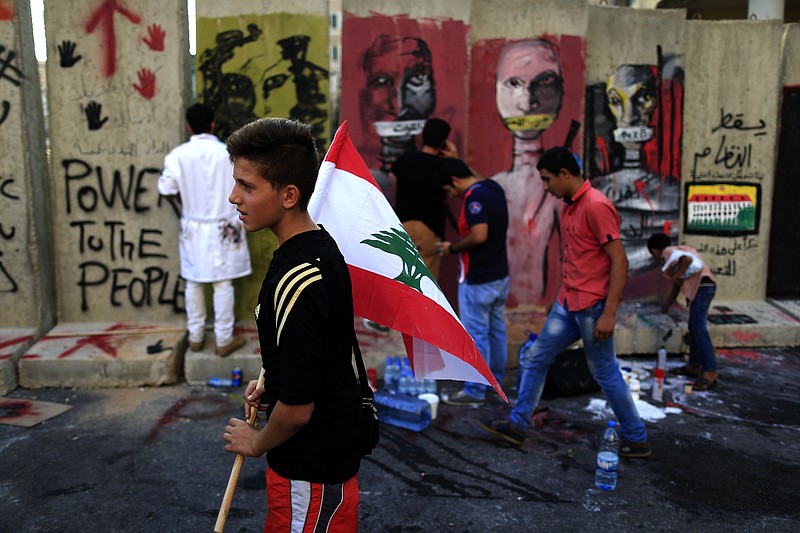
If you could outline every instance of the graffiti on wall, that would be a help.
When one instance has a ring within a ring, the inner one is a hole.
[[[327,64],[327,25],[324,17],[305,15],[269,14],[232,17],[198,19],[197,92],[199,100],[216,110],[216,134],[223,139],[243,125],[259,117],[271,116],[292,118],[309,123],[322,148],[327,145],[329,128],[329,71],[321,65]]]
[[[466,70],[467,60],[466,37],[467,27],[463,22],[451,20],[412,19],[404,15],[359,17],[345,12],[342,36],[342,82],[341,117],[349,121],[352,139],[382,190],[390,197],[389,171],[397,157],[409,150],[417,150],[417,137],[429,117],[445,119],[452,127],[451,139],[458,145],[464,135],[466,120]]]
[[[559,218],[562,202],[545,192],[536,166],[543,151],[554,146],[563,146],[579,154],[581,150],[585,60],[585,41],[578,36],[543,37],[521,41],[491,40],[476,42],[472,52],[470,150],[471,162],[477,169],[499,183],[505,189],[509,210],[508,247],[511,288],[508,301],[509,308],[524,305],[544,305],[552,301],[560,285],[560,237]]]
[[[12,214],[16,212],[13,206],[21,201],[16,177],[12,173],[0,171],[0,293],[16,293],[19,288],[13,257],[20,252],[20,244],[17,239],[17,226],[18,222]],[[15,50],[3,43],[0,43],[0,87],[6,95],[10,91],[19,91],[24,79],[23,73]],[[12,103],[5,99],[0,99],[0,127],[1,129],[12,111]],[[13,9],[4,12],[13,18]],[[0,15],[5,13],[0,9]]]
[[[759,235],[759,223],[761,216],[761,189],[766,174],[753,159],[753,154],[762,149],[773,149],[764,145],[768,130],[766,121],[758,116],[752,116],[740,110],[720,106],[717,118],[709,125],[703,148],[692,151],[690,175],[692,182],[687,184],[684,199],[684,231],[688,234],[708,235],[713,239],[699,242],[695,247],[700,251],[706,250],[713,251],[707,263],[716,276],[733,277],[737,276],[737,261],[743,260],[742,256],[759,247],[759,239],[750,235]],[[731,237],[737,240],[722,241],[719,237]]]
[[[662,232],[677,240],[680,199],[680,176],[683,80],[683,71],[676,63],[676,56],[664,54],[657,46],[654,64],[623,64],[610,72],[607,80],[589,85],[587,96],[587,115],[592,120],[588,127],[587,170],[593,185],[613,201],[621,217],[621,237],[629,262],[629,292],[643,295],[658,289],[651,278],[657,270],[646,247],[647,240],[654,233]]]
[[[176,35],[171,35],[159,21],[152,20],[129,3],[113,0],[97,0],[81,6],[80,12],[70,13],[75,26],[63,25],[53,47],[59,60],[49,68],[55,80],[54,87],[61,83],[64,89],[50,99],[58,105],[49,112],[80,127],[80,133],[71,137],[69,143],[54,143],[53,177],[57,202],[57,221],[63,228],[63,236],[56,241],[58,259],[64,266],[58,270],[60,291],[69,296],[69,311],[87,317],[108,317],[110,309],[163,309],[167,314],[183,312],[183,281],[178,274],[178,249],[170,230],[163,227],[163,221],[179,210],[159,196],[155,187],[163,158],[172,147],[164,137],[153,133],[161,121],[155,104],[161,90],[158,84],[158,72],[163,70],[179,43]]]
[[[731,236],[757,234],[760,217],[760,207],[761,185],[746,183],[697,182],[686,184],[684,211],[684,233]]]
[[[4,21],[13,20],[15,15],[14,4],[14,0],[0,0],[0,21]]]

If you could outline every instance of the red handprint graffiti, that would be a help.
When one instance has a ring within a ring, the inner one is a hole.
[[[154,51],[164,51],[164,46],[165,32],[161,26],[157,24],[152,24],[147,27],[148,32],[148,36],[143,38],[143,41]]]
[[[0,1],[0,21],[13,20],[15,15],[14,6],[14,2],[11,0],[10,5],[7,5],[5,1]]]
[[[138,72],[139,84],[134,83],[132,84],[139,94],[148,100],[154,97],[156,89],[156,77],[154,73],[148,69],[142,69]]]

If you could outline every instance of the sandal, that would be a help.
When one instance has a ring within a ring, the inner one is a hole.
[[[697,381],[695,381],[692,387],[694,391],[707,391],[712,390],[715,388],[717,381],[716,379],[712,380],[709,380],[701,376]]]
[[[701,376],[701,372],[692,370],[688,365],[684,365],[679,367],[675,368],[669,370],[669,374],[696,378]]]

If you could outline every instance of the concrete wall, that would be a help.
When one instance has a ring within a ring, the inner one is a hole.
[[[686,89],[684,107],[681,240],[701,252],[717,278],[717,298],[723,300],[763,300],[766,295],[766,277],[777,140],[779,102],[781,91],[781,23],[774,21],[708,22],[690,21],[686,23]]]
[[[586,139],[586,172],[593,184],[614,202],[620,214],[622,240],[629,258],[629,277],[625,293],[626,299],[657,299],[661,289],[659,271],[646,248],[647,240],[652,233],[666,231],[675,240],[678,235],[680,180],[680,161],[685,10],[637,10],[591,6],[589,10],[589,25],[587,54]]]
[[[508,0],[497,2],[480,0],[473,3],[471,37],[469,162],[481,173],[492,178],[504,188],[509,209],[508,248],[511,285],[507,307],[522,315],[536,307],[541,309],[554,299],[561,278],[559,216],[563,202],[545,193],[536,165],[541,151],[554,146],[566,146],[578,153],[582,152],[584,105],[587,5],[580,1],[535,1]],[[523,318],[527,328],[531,326],[529,319]]]
[[[48,56],[47,69],[55,241],[60,321],[89,322],[116,320],[181,320],[183,309],[183,283],[179,278],[177,235],[179,209],[158,196],[156,185],[166,153],[187,138],[183,113],[188,103],[187,4],[179,0],[142,0],[126,4],[61,0],[45,2]]]
[[[322,155],[330,140],[331,126],[328,63],[328,13],[326,0],[309,0],[283,3],[256,1],[220,2],[213,0],[198,0],[197,7],[196,99],[217,109],[217,135],[223,139],[240,126],[254,119],[268,116],[296,118],[311,123],[320,142],[318,147]],[[275,236],[267,229],[247,236],[253,272],[250,276],[234,281],[236,317],[252,321],[260,286],[277,243]]]
[[[34,52],[29,3],[24,1],[4,2],[4,12],[0,16],[0,144],[0,246],[0,328],[31,328],[43,330],[53,325],[55,314],[51,229],[42,104],[38,68]]]

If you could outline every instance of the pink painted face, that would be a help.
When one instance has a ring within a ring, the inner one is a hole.
[[[536,138],[543,131],[547,129],[558,116],[563,98],[563,83],[560,66],[552,45],[544,41],[526,41],[508,44],[503,50],[498,61],[496,80],[496,100],[498,111],[506,126],[516,137],[530,139]]]

